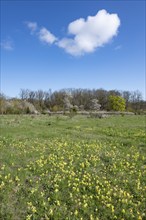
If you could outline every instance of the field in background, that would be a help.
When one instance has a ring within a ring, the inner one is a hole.
[[[133,143],[139,144],[143,143],[146,123],[146,116],[123,116],[125,117],[119,116],[113,116],[106,118],[102,119],[94,118],[89,118],[85,116],[75,116],[71,118],[67,116],[54,116],[50,117],[46,115],[1,115],[0,117],[1,129],[0,136],[19,140],[28,139],[33,139],[38,138],[42,140],[46,139],[55,138],[63,138],[71,140],[104,140],[102,141],[109,140],[113,140],[111,141],[117,140],[121,141],[123,144],[127,145]]]
[[[145,214],[146,210],[146,189],[145,185],[146,181],[146,173],[145,116],[118,116],[100,119],[77,116],[71,118],[67,116],[27,115],[1,115],[0,120],[1,125],[0,136],[0,188],[1,192],[0,197],[0,219],[12,220],[27,219],[45,220],[84,219],[98,220],[115,219],[122,220],[137,219],[141,220],[146,218]]]

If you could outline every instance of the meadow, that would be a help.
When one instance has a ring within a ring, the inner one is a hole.
[[[0,131],[0,219],[5,220],[109,220],[132,220],[146,220],[146,133],[145,135],[146,123],[145,116],[113,116],[101,119],[97,118],[90,118],[83,116],[76,116],[72,117],[64,116],[32,115],[0,115],[0,122],[1,126]]]

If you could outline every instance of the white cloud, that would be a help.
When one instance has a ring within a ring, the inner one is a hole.
[[[32,22],[28,21],[29,22],[25,22],[25,23],[30,30],[32,35],[36,30],[37,30],[38,26],[36,22]]]
[[[60,40],[47,29],[45,27],[41,28],[39,28],[36,22],[27,22],[27,27],[31,30],[31,34],[35,32],[35,34],[39,39],[42,42],[44,42],[48,44],[52,44],[55,43],[58,47],[62,48],[68,53],[74,56],[78,56],[93,52],[99,47],[103,46],[110,41],[113,37],[117,35],[119,26],[120,26],[120,20],[117,14],[111,14],[106,11],[105,9],[98,11],[98,13],[94,16],[88,16],[87,19],[81,18],[78,19],[72,22],[68,25],[68,36],[61,39]]]
[[[50,44],[54,43],[57,39],[52,33],[45,28],[43,28],[45,27],[41,28],[38,34],[39,38],[42,42],[46,42],[44,43]]]
[[[32,22],[28,21],[30,22],[25,22],[25,23],[30,30],[31,32],[29,33],[34,34],[39,38],[39,40],[42,42],[46,42],[44,43],[50,44],[54,43],[57,39],[51,32],[44,27],[43,28],[39,28],[36,22]]]
[[[0,43],[1,46],[4,50],[11,51],[15,48],[14,47],[12,40],[8,40],[10,39],[6,40],[5,40]]]
[[[109,42],[113,37],[117,35],[117,32],[120,25],[120,20],[117,14],[110,14],[105,11],[107,10],[101,10],[94,16],[88,16],[86,20],[82,18],[79,19],[72,22],[68,25],[68,34],[71,34],[75,36],[71,38],[64,38],[57,42],[57,45],[62,48],[65,49],[66,52],[76,56],[86,54],[84,53],[89,53],[94,52],[96,48],[100,47]]]

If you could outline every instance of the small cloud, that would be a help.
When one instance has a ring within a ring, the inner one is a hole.
[[[28,21],[30,22],[25,22],[25,23],[30,30],[31,32],[29,33],[34,34],[39,38],[39,40],[42,42],[46,42],[44,43],[50,44],[54,43],[57,39],[51,32],[44,27],[43,28],[39,28],[36,22],[32,22]]]
[[[38,26],[36,22],[32,22],[29,21],[25,22],[26,26],[30,29],[32,35],[36,30],[37,30]]]
[[[5,40],[0,43],[2,49],[3,48],[4,50],[11,51],[14,49],[14,45],[12,41],[13,40],[7,39],[9,40]]]
[[[68,53],[75,56],[82,55],[86,53],[90,53],[95,51],[96,48],[103,46],[110,41],[113,37],[117,35],[119,26],[120,26],[120,20],[117,14],[110,14],[105,10],[101,10],[94,16],[88,16],[86,20],[83,18],[78,19],[72,22],[68,25],[68,34],[75,35],[72,39],[71,37],[60,39],[62,40],[58,41],[57,45],[62,48]]]
[[[122,45],[119,45],[115,47],[114,50],[120,50],[122,47]]]
[[[38,34],[40,41],[44,42],[48,44],[50,44],[54,43],[57,39],[52,33],[45,28],[43,28],[45,27],[41,28]]]

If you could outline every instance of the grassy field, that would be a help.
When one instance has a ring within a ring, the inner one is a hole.
[[[65,116],[50,116],[43,115],[39,116],[21,115],[2,115],[0,119],[1,126],[0,137],[0,219],[5,220],[68,220],[106,220],[110,219],[125,220],[129,220],[133,219],[142,220],[146,219],[146,144],[145,128],[146,124],[145,116],[118,116],[101,119],[92,118],[88,118],[81,116],[76,116],[72,118]]]

